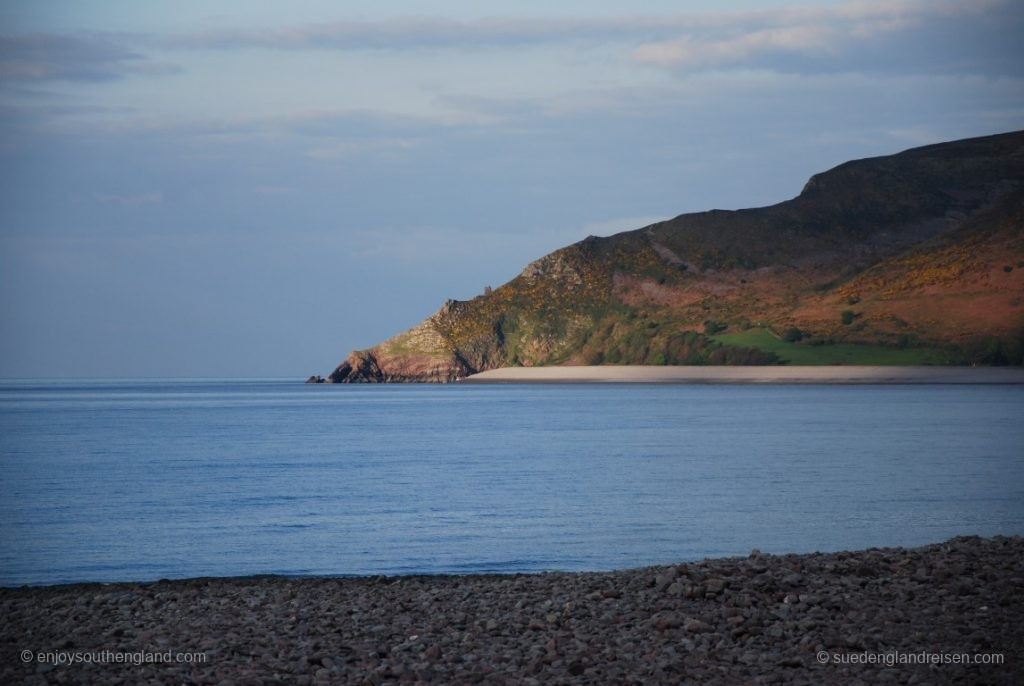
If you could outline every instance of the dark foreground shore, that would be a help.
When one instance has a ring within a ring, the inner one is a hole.
[[[2,683],[201,684],[437,683],[590,684],[766,683],[805,684],[947,683],[1024,684],[1024,538],[992,538],[961,538],[919,549],[876,549],[852,553],[771,556],[761,555],[607,573],[406,577],[366,579],[303,579],[275,578],[200,579],[151,583],[0,589]]]

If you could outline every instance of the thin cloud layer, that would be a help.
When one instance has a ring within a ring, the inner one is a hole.
[[[159,75],[179,71],[174,65],[153,62],[136,50],[131,48],[121,39],[88,34],[68,35],[33,33],[35,34],[0,35],[0,80],[12,82],[63,80],[68,81],[103,81],[119,79],[129,74]]]
[[[204,50],[249,50],[322,51],[383,50],[387,51],[504,49],[534,46],[611,45],[620,48],[623,61],[687,72],[728,68],[746,68],[801,72],[869,69],[897,71],[948,70],[995,75],[1020,74],[1024,57],[1018,36],[1024,35],[1024,4],[1013,0],[912,0],[877,2],[869,0],[824,7],[792,7],[753,11],[568,19],[494,19],[471,21],[423,17],[368,21],[337,21],[278,28],[201,31],[165,35],[131,34],[28,34],[0,35],[0,78],[8,82],[57,80],[78,81],[116,80],[129,75],[157,75],[180,72],[181,68],[164,60],[152,59],[151,53]]]
[[[258,48],[288,50],[322,49],[343,50],[372,48],[392,50],[522,45],[587,40],[603,41],[629,38],[666,36],[685,28],[699,26],[710,19],[697,16],[671,17],[628,17],[612,19],[544,20],[498,19],[463,21],[439,18],[406,18],[378,21],[354,21],[332,22],[290,28],[262,30],[206,31],[170,37],[164,42],[167,46],[208,49]]]
[[[977,16],[1002,6],[1013,7],[1011,0],[897,0],[882,2],[867,0],[820,8],[796,7],[754,11],[693,13],[664,16],[634,15],[606,18],[550,19],[490,19],[470,21],[425,17],[403,18],[375,21],[340,21],[271,29],[202,31],[168,37],[164,42],[169,46],[210,49],[260,48],[285,50],[326,49],[338,50],[372,48],[395,50],[437,47],[501,46],[574,41],[651,41],[663,36],[669,38],[666,45],[692,37],[694,33],[756,35],[798,27],[803,34],[811,26],[818,32],[832,30],[866,39],[880,31],[898,30],[933,18]],[[783,33],[780,40],[765,35],[766,44],[795,45]],[[677,55],[654,53],[651,61],[680,59]]]
[[[114,205],[126,208],[133,208],[148,205],[159,204],[164,201],[164,196],[162,192],[158,191],[151,191],[143,193],[126,195],[120,194],[94,194],[94,197],[97,202]]]
[[[996,74],[1019,73],[1022,60],[1018,37],[1024,32],[1024,5],[1014,0],[909,0],[886,2],[868,0],[823,7],[787,7],[768,10],[581,19],[497,19],[466,21],[437,18],[407,18],[378,21],[342,21],[274,29],[205,31],[166,37],[162,45],[179,49],[373,50],[464,49],[588,43],[621,45],[635,64],[659,66],[685,72],[736,67],[798,72],[852,70],[933,71],[953,67],[962,71]]]
[[[737,22],[685,32],[672,39],[642,44],[631,53],[634,61],[684,72],[729,68],[767,69],[786,72],[877,71],[896,73],[911,71],[953,71],[999,75],[1020,73],[1024,56],[1017,39],[1024,31],[1024,5],[1000,0],[978,1],[951,0],[946,2],[849,3],[832,8],[797,9],[758,13]]]

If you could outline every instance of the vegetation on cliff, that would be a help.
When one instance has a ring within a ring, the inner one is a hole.
[[[643,364],[648,365],[830,363],[1022,364],[1024,343],[1024,131],[911,149],[896,155],[849,162],[811,178],[798,197],[766,208],[695,213],[605,238],[591,236],[529,264],[513,281],[469,301],[449,301],[421,324],[370,349],[353,353],[330,374],[330,382],[448,381],[493,367],[575,364]]]

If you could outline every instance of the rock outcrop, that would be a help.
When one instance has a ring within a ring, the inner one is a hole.
[[[438,312],[417,326],[369,350],[352,352],[328,377],[328,383],[430,382],[451,382],[480,370],[462,357],[457,346],[452,344],[444,333],[458,317],[459,302],[448,300]]]

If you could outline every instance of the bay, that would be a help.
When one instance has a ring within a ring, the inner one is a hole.
[[[753,548],[775,553],[926,544],[963,534],[1024,534],[1024,388],[1019,386],[553,385],[410,385],[344,386],[304,385],[293,380],[168,380],[0,381],[0,586],[260,574],[341,575],[604,570],[748,553]]]

